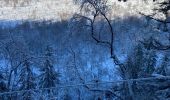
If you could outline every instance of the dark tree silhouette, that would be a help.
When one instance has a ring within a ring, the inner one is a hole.
[[[59,73],[56,72],[54,66],[54,60],[53,56],[54,58],[53,52],[53,48],[49,46],[48,45],[45,52],[45,56],[44,54],[45,58],[43,64],[43,65],[40,71],[41,71],[41,75],[40,76],[41,78],[39,84],[41,89],[42,88],[48,88],[55,87],[57,83],[58,85],[59,81],[59,78],[58,80],[59,76]],[[53,96],[53,90],[52,92],[49,88],[46,93],[48,94],[48,98],[51,98],[49,97]]]
[[[120,69],[120,71],[124,73],[125,79],[128,79],[128,73],[127,73],[125,65],[122,63],[120,61],[115,53],[114,48],[114,42],[115,36],[113,35],[115,35],[113,31],[112,23],[107,16],[107,12],[109,11],[108,5],[107,4],[108,0],[83,0],[83,2],[80,0],[81,4],[81,7],[82,9],[86,7],[90,7],[93,9],[89,12],[93,12],[92,14],[93,18],[91,18],[78,14],[75,15],[73,19],[77,20],[78,19],[83,19],[87,20],[90,24],[85,26],[90,28],[91,37],[99,44],[103,44],[107,45],[110,50],[110,54],[111,58],[115,64],[116,65],[118,65]],[[108,39],[108,41],[103,40],[97,37],[94,30],[95,23],[96,19],[98,16],[102,16],[106,21],[107,25],[108,24],[110,34],[110,39]],[[133,100],[135,99],[134,94],[132,89],[132,85],[131,82],[127,82],[128,86],[128,89],[130,94],[129,98]],[[75,0],[77,1],[79,0]]]
[[[21,67],[20,77],[19,78],[20,86],[20,90],[26,90],[35,89],[36,85],[35,82],[35,78],[33,74],[33,71],[30,60],[27,60],[27,58],[28,56],[24,54],[23,58],[24,56],[24,63]],[[22,93],[22,98],[25,100],[33,100],[35,95],[35,92],[33,91],[29,91],[31,92],[26,92]]]
[[[7,91],[7,84],[5,83],[6,79],[4,76],[2,71],[0,71],[0,92],[2,93]],[[6,96],[7,95],[0,95],[0,99],[2,100],[7,99]]]

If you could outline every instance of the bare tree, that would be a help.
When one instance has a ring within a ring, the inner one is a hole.
[[[90,28],[91,36],[93,39],[94,40],[99,44],[105,44],[110,50],[109,54],[110,52],[111,59],[113,59],[114,63],[119,66],[121,72],[124,73],[124,79],[128,79],[129,78],[128,75],[125,65],[122,63],[120,61],[115,53],[114,48],[114,43],[115,35],[113,31],[112,24],[112,23],[107,16],[107,14],[109,10],[108,0],[82,0],[81,3],[81,9],[85,9],[85,12],[90,13],[91,13],[92,18],[91,18],[88,16],[77,14],[75,15],[73,19],[78,20],[82,19],[86,19],[88,24],[89,25],[85,25]],[[110,39],[108,39],[108,41],[103,40],[97,37],[94,30],[95,22],[99,16],[103,17],[106,21],[106,22],[108,25],[110,33]],[[130,94],[130,98],[133,100],[135,99],[134,94],[132,88],[132,83],[130,82],[128,82],[128,90]]]

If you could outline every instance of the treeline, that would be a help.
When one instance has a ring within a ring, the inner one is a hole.
[[[166,20],[158,19],[156,17],[139,13],[144,17],[137,18],[134,16],[124,19],[116,18],[112,20],[108,18],[109,11],[109,7],[107,4],[107,0],[80,0],[81,8],[82,13],[74,15],[71,19],[60,22],[45,21],[43,22],[33,22],[29,21],[18,24],[14,27],[1,27],[0,32],[1,59],[0,70],[0,92],[1,90],[0,98],[6,100],[31,100],[35,99],[38,100],[47,99],[76,100],[81,100],[85,99],[92,100],[103,100],[101,99],[118,100],[166,100],[170,98],[170,88],[169,84],[170,82],[169,78],[170,73],[169,64],[170,63],[169,52],[170,47],[169,42],[166,44],[165,40],[169,40],[165,37],[161,39],[157,39],[159,32],[162,37],[164,33],[169,35],[169,29],[168,27],[169,23],[168,18],[169,2],[163,2],[157,11],[164,14]],[[74,85],[74,87],[64,87],[66,85]],[[57,86],[63,86],[63,88],[57,88]],[[126,51],[125,55],[122,54],[123,51]],[[125,44],[123,47],[120,43]],[[144,22],[145,19],[147,23]]]
[[[141,81],[136,81],[130,82],[130,87],[127,82],[125,82],[98,84],[103,81],[102,77],[110,75],[110,79],[117,77],[120,77],[120,80],[125,80],[129,79],[152,78],[164,76],[168,76],[170,72],[168,68],[169,64],[169,58],[167,54],[163,55],[162,60],[159,60],[159,52],[152,46],[153,38],[149,38],[139,43],[132,49],[130,51],[123,66],[125,70],[122,70],[121,68],[111,64],[107,67],[103,68],[101,63],[106,61],[107,55],[103,52],[110,51],[103,48],[108,46],[95,45],[92,38],[89,45],[93,51],[91,54],[87,47],[83,48],[85,44],[80,43],[80,49],[90,53],[88,55],[82,55],[81,52],[76,50],[77,46],[77,40],[74,39],[90,38],[89,35],[84,34],[80,36],[76,34],[70,32],[74,32],[67,29],[62,27],[65,26],[70,25],[70,23],[64,22],[55,23],[49,22],[31,22],[33,23],[28,22],[20,24],[15,27],[9,28],[1,28],[1,71],[0,75],[1,79],[1,85],[0,89],[1,93],[1,99],[23,100],[28,99],[28,100],[39,99],[48,99],[52,98],[65,99],[95,99],[127,99],[131,100],[132,98],[129,94],[129,87],[133,93],[135,98],[142,99],[154,99],[169,98],[169,80],[165,79],[157,79]],[[72,84],[83,84],[88,83],[88,80],[95,85],[87,85],[64,88],[57,88],[57,86],[61,86]],[[86,62],[91,60],[90,65],[95,64],[88,69]],[[116,74],[114,71],[106,71],[106,68],[109,70],[111,68],[116,69]],[[95,59],[99,58],[95,55],[99,55],[100,59],[96,65]],[[56,37],[61,35],[67,37]],[[84,27],[83,30],[87,30],[89,29]],[[93,69],[97,68],[98,73]],[[60,59],[62,63],[58,63]],[[73,38],[72,41],[68,39]],[[79,30],[73,30],[76,32]],[[113,81],[112,79],[107,81]],[[88,59],[91,57],[93,59]],[[64,42],[64,46],[62,42]]]

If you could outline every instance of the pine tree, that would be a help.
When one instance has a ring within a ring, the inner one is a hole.
[[[144,62],[145,64],[144,60],[145,60],[144,54],[144,50],[142,45],[140,44],[138,45],[134,48],[134,49],[133,53],[130,55],[128,57],[126,64],[126,69],[128,72],[129,78],[131,78],[135,79],[141,77],[141,72],[142,72],[144,68]]]
[[[140,77],[141,75],[141,73],[143,69],[144,61],[144,55],[143,46],[140,44],[135,47],[133,52],[131,52],[133,53],[129,55],[127,61],[125,65],[126,73],[128,74],[122,73],[120,74],[124,74],[122,76],[126,75],[129,79],[136,79]],[[130,84],[131,86],[129,87],[127,83],[123,83],[123,86],[124,90],[123,90],[121,95],[125,96],[122,98],[127,99],[132,99],[129,95],[128,90],[130,87],[133,92],[135,96],[137,93],[136,94],[137,90],[137,82],[133,81],[135,82],[131,82]]]
[[[138,44],[136,48],[134,50],[134,57],[133,61],[136,75],[134,78],[138,78],[141,77],[141,71],[143,70],[144,64],[144,59],[145,61],[144,57],[145,59],[144,54],[144,50],[142,45],[140,44]]]
[[[144,51],[143,50],[144,54],[143,61],[144,59],[143,63],[142,67],[143,65],[142,77],[147,77],[151,76],[151,75],[155,70],[157,58],[157,56],[152,44],[153,39],[151,36],[149,39],[144,41],[144,47],[143,49]]]
[[[148,44],[146,45],[144,45],[143,48],[143,56],[142,60],[143,59],[141,64],[142,64],[141,68],[140,77],[151,77],[151,76],[155,70],[157,58],[156,52],[152,49],[152,45]],[[142,99],[151,99],[155,98],[155,93],[156,93],[155,89],[152,85],[152,83],[148,83],[151,85],[145,84],[148,82],[141,82],[137,83],[138,87],[137,92],[139,97],[142,97],[140,96],[145,97]],[[151,40],[147,40],[147,42],[149,41]]]
[[[151,49],[145,49],[145,47],[143,45],[139,44],[134,48],[134,52],[132,52],[132,54],[128,56],[128,57],[127,61],[125,65],[126,65],[126,70],[128,74],[127,74],[130,80],[131,79],[135,79],[143,77],[150,77],[150,75],[154,72],[156,63],[156,55],[155,51],[154,51]],[[131,81],[131,86],[136,98],[140,98],[140,96],[150,94],[150,97],[147,98],[151,98],[155,97],[153,95],[155,92],[150,89],[152,87],[146,86],[145,87],[145,83],[141,82],[137,82],[133,81],[132,83]],[[128,98],[127,90],[126,89],[128,88],[126,83],[124,83],[124,86],[125,90],[122,95],[126,96],[124,97],[127,98]]]
[[[0,93],[4,93],[3,92],[7,91],[6,83],[5,82],[5,78],[3,74],[2,73],[1,71],[0,74]],[[4,100],[6,96],[7,95],[0,95],[0,100]]]
[[[141,71],[143,69],[144,65],[144,53],[143,48],[141,44],[140,44],[135,47],[133,52],[131,52],[133,53],[129,55],[127,60],[125,64],[125,67],[127,68],[125,68],[127,72],[129,78],[135,79],[139,77],[140,77]],[[121,76],[123,79],[125,75],[126,74],[120,71]]]
[[[19,80],[21,85],[20,88],[20,90],[27,90],[34,89],[36,86],[34,81],[35,79],[33,76],[33,72],[31,66],[31,64],[29,60],[26,60],[27,59],[27,55],[24,55],[25,58],[23,59],[25,59],[23,66],[21,67],[20,78]],[[25,100],[34,100],[34,92],[32,91],[28,91],[30,92],[26,92],[22,93],[22,98]]]
[[[41,73],[40,77],[41,77],[39,84],[40,84],[40,88],[48,88],[55,87],[57,83],[58,84],[59,82],[59,78],[58,80],[59,75],[60,74],[55,71],[53,57],[54,57],[53,55],[53,51],[52,47],[48,46],[47,45],[45,56],[45,62],[44,60],[43,65],[41,69]],[[43,92],[47,92],[48,96],[49,97],[53,95],[53,91],[51,91],[50,89],[46,91]]]
[[[145,73],[150,76],[152,76],[150,75],[154,72],[156,65],[156,59],[157,57],[155,51],[151,50],[152,51],[148,51],[147,54],[148,58],[146,58],[147,61],[146,62]]]

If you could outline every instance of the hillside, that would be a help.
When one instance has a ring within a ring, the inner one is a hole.
[[[57,20],[61,20],[69,18],[75,13],[78,13],[78,5],[74,5],[73,0],[8,0],[1,0],[0,3],[0,20],[43,20],[43,19],[47,20],[52,19]],[[137,14],[138,10],[139,11],[150,13],[152,11],[153,7],[154,4],[152,0],[146,1],[146,2],[139,0],[129,0],[126,2],[119,2],[116,0],[111,0],[109,3],[109,4],[112,8],[112,10],[110,14],[110,16],[117,16],[122,17],[126,15],[127,16],[129,16],[133,14]]]
[[[170,20],[170,0],[0,0],[0,100],[169,100],[170,98]]]

